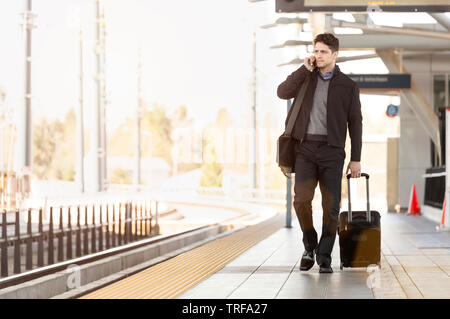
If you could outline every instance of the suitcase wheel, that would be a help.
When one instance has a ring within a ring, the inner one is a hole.
[[[342,261],[340,264],[340,270],[343,270],[344,266],[344,264]]]

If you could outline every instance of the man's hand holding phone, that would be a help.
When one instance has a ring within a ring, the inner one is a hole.
[[[311,72],[315,69],[316,65],[315,60],[315,56],[313,55],[314,56],[306,57],[304,60],[304,64],[307,69]]]

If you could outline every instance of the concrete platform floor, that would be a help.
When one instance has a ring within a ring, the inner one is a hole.
[[[317,263],[311,270],[304,272],[299,271],[299,264],[303,248],[301,231],[295,215],[293,215],[293,228],[283,228],[257,244],[221,269],[179,297],[181,299],[272,299],[276,298],[289,299],[367,299],[392,298],[396,299],[417,298],[450,298],[450,233],[436,231],[437,224],[422,216],[412,216],[396,213],[382,213],[381,223],[382,227],[382,246],[381,269],[373,267],[339,269],[339,244],[337,236],[332,255],[333,259],[332,263],[334,274],[319,274]],[[321,214],[314,214],[314,225],[320,237],[321,221]]]

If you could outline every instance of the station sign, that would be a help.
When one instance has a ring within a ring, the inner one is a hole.
[[[411,74],[347,74],[351,79],[357,83],[359,88],[362,89],[370,88],[375,89],[407,89],[411,88]]]
[[[276,0],[276,12],[446,12],[450,11],[450,5],[449,0],[405,0],[379,1],[357,0],[335,1],[337,0]]]

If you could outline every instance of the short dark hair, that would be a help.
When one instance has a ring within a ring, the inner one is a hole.
[[[317,35],[314,40],[314,46],[317,42],[321,42],[325,44],[330,48],[332,52],[338,51],[339,49],[339,40],[333,34],[329,33],[324,33]]]

